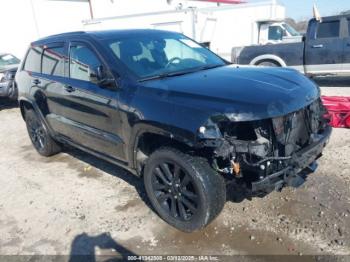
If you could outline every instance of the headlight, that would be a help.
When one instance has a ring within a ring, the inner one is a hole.
[[[205,125],[201,126],[198,130],[198,135],[200,139],[215,139],[223,137],[217,125],[210,119],[209,119]]]

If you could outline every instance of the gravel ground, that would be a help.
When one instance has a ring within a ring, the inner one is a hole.
[[[63,153],[50,158],[43,158],[36,153],[30,142],[18,109],[12,104],[4,100],[0,100],[0,255],[65,255],[80,254],[113,255],[117,254],[168,255],[242,255],[246,254],[301,255],[350,255],[350,130],[336,129],[322,159],[319,161],[320,167],[300,189],[286,189],[279,193],[275,192],[262,199],[256,197],[251,201],[239,198],[235,189],[230,190],[229,199],[221,215],[209,226],[201,231],[190,234],[182,233],[170,227],[153,212],[148,203],[141,181],[122,169],[88,155],[77,150],[68,149]],[[324,95],[350,95],[350,88],[326,87],[321,89]]]

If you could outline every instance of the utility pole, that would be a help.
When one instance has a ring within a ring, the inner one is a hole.
[[[94,19],[93,10],[92,4],[92,0],[88,0],[89,4],[90,12],[91,19]]]
[[[33,0],[30,0],[31,10],[32,8],[32,13],[34,21],[35,28],[37,36],[37,38],[40,38],[39,26],[38,25],[36,14],[35,8],[33,2]]]

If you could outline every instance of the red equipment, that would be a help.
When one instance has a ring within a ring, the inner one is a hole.
[[[344,128],[350,128],[350,97],[325,96],[322,96],[322,100],[324,105],[327,109],[328,113],[326,117],[330,119],[330,122],[331,126],[335,127]]]

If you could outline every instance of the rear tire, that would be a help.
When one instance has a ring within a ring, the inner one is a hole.
[[[171,148],[163,148],[154,152],[147,161],[144,173],[144,182],[146,191],[152,205],[161,218],[171,225],[180,230],[186,232],[191,232],[203,228],[216,218],[223,208],[226,201],[226,189],[224,179],[211,168],[207,159],[186,154],[178,150]]]
[[[60,152],[61,148],[59,144],[53,140],[44,124],[41,120],[37,115],[34,110],[30,109],[25,111],[25,119],[28,133],[33,145],[37,151],[40,155],[48,157],[56,154]]]

